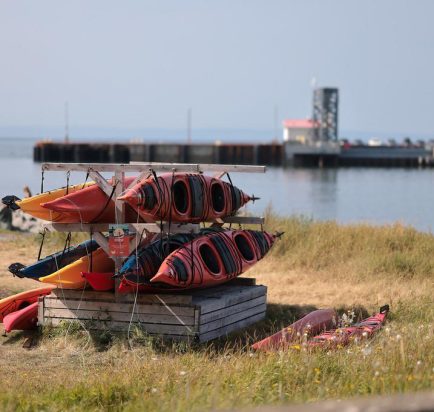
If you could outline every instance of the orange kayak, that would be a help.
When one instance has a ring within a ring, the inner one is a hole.
[[[181,288],[199,288],[217,285],[226,282],[243,273],[264,257],[274,243],[278,235],[273,235],[267,232],[247,230],[229,230],[221,232],[207,234],[185,244],[173,252],[164,260],[155,276],[150,280],[151,284],[163,284]]]
[[[49,286],[41,288],[35,289],[19,293],[15,295],[10,296],[0,300],[0,322],[2,322],[5,316],[11,313],[19,310],[29,305],[38,301],[38,298],[49,294],[57,286]]]
[[[8,333],[14,330],[28,330],[35,329],[37,325],[38,319],[38,302],[35,302],[17,311],[10,313],[4,317],[3,321],[5,332]]]
[[[133,207],[147,221],[163,220],[177,222],[198,222],[217,219],[235,214],[238,209],[254,198],[244,193],[236,187],[219,179],[201,174],[183,173],[166,173],[156,178],[152,176],[140,182],[134,186],[118,199],[123,200]]]
[[[111,223],[116,221],[115,214],[115,205],[113,199],[111,199],[95,184],[58,198],[52,201],[46,202],[41,204],[42,207],[53,212],[53,222],[60,223]],[[137,212],[133,211],[130,207],[126,207],[126,222],[137,222]],[[126,177],[125,183],[126,187],[134,181],[135,177]]]

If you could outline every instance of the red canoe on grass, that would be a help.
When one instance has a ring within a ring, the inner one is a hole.
[[[333,309],[320,309],[312,312],[280,331],[252,345],[251,349],[265,351],[282,349],[298,340],[301,340],[301,336],[305,333],[309,336],[320,333],[336,325],[337,315]]]
[[[92,185],[73,192],[49,202],[43,203],[40,206],[58,213],[53,214],[56,223],[76,223],[115,222],[115,206],[114,201],[107,196],[97,185]],[[137,222],[137,213],[127,206],[126,209],[126,222]],[[134,181],[135,177],[125,177],[125,185],[128,186]]]
[[[231,184],[220,179],[197,173],[164,173],[156,179],[152,176],[138,183],[125,193],[120,199],[125,201],[138,211],[146,221],[165,220],[176,222],[200,222],[225,217],[235,214],[237,210],[251,200],[255,200],[255,198],[246,194]]]
[[[82,272],[82,277],[86,279],[90,286],[96,291],[110,291],[114,290],[115,285],[115,281],[113,277],[115,275],[112,273],[108,273],[86,272]]]
[[[379,313],[365,319],[349,327],[340,328],[327,331],[314,337],[308,342],[308,346],[313,347],[325,347],[325,348],[341,346],[345,346],[357,339],[366,339],[371,337],[381,328],[385,321],[389,310],[389,305],[381,306]]]
[[[5,332],[8,333],[14,330],[28,330],[35,329],[37,325],[38,319],[38,302],[29,305],[17,311],[10,313],[4,317],[3,321]]]

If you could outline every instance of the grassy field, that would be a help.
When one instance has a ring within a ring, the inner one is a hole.
[[[207,345],[164,344],[135,332],[130,343],[122,336],[93,336],[78,328],[44,331],[37,347],[31,350],[22,349],[23,335],[19,332],[0,339],[0,409],[5,410],[57,410],[61,409],[114,410],[205,410],[312,401],[316,400],[433,389],[434,379],[434,236],[401,226],[374,227],[366,225],[341,226],[331,222],[320,223],[301,218],[284,219],[269,215],[267,228],[286,232],[267,258],[247,273],[269,287],[267,319],[241,333]],[[341,311],[354,310],[359,317],[372,313],[385,303],[390,303],[391,313],[387,326],[371,341],[332,351],[307,351],[302,347],[284,352],[257,354],[249,351],[249,343],[283,327],[313,308],[333,307]],[[33,236],[1,232],[0,237],[0,295],[33,287],[36,283],[11,277],[6,268],[12,261],[33,262],[37,254],[38,244]],[[60,238],[54,237],[48,240],[47,252],[59,248]]]

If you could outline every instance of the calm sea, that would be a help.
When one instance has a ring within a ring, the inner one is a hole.
[[[327,169],[323,170],[311,169],[295,169],[269,168],[266,174],[233,174],[232,179],[235,185],[262,198],[247,209],[256,214],[261,214],[266,207],[271,204],[274,210],[281,215],[303,215],[321,220],[335,220],[342,223],[365,222],[376,224],[388,224],[399,221],[404,224],[413,226],[424,231],[434,231],[434,169],[373,169],[369,168]],[[28,185],[34,193],[39,192],[41,180],[40,165],[32,162],[33,139],[9,139],[1,138],[0,143],[0,197],[11,193],[21,197],[23,186]],[[62,172],[47,172],[45,176],[45,189],[53,188],[65,185],[67,176]],[[83,174],[77,173],[71,175],[71,183],[83,181]]]

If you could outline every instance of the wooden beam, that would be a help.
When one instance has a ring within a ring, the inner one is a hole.
[[[92,233],[95,240],[98,244],[105,252],[108,256],[110,256],[110,252],[107,238],[101,233],[99,232]]]
[[[245,224],[264,224],[265,220],[263,217],[242,216],[230,216],[221,219],[224,223]]]
[[[43,225],[48,231],[71,232],[80,232],[84,231],[89,232],[107,232],[109,229],[109,223],[94,223],[90,224],[72,223],[47,223]],[[152,233],[161,233],[160,225],[156,223],[129,223],[130,233],[139,232],[141,233],[144,229]],[[182,233],[191,232],[196,233],[200,230],[199,224],[184,224],[172,223],[170,226],[170,233]],[[168,223],[163,223],[163,232],[166,233],[169,231],[169,227]]]
[[[102,175],[98,172],[92,169],[88,170],[89,175],[103,191],[109,198],[112,194],[113,188]]]
[[[144,171],[140,173],[138,177],[125,189],[128,190],[135,186],[135,185],[139,183],[143,180],[150,176],[150,171],[148,170],[149,171]]]
[[[42,163],[41,168],[45,171],[80,171],[87,172],[91,169],[101,172],[145,172],[152,169],[158,172],[170,172],[174,169],[178,172],[232,172],[255,173],[265,173],[266,166],[244,165],[201,164],[173,163],[167,163],[149,162],[145,163],[141,162],[132,162],[128,164],[88,163]]]

